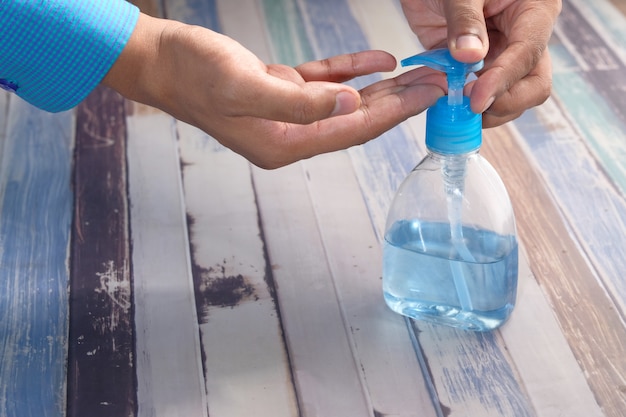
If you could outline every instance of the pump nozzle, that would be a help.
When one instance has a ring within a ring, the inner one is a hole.
[[[448,81],[448,105],[454,106],[463,104],[463,88],[468,74],[482,69],[484,64],[482,60],[475,63],[465,63],[455,60],[447,49],[435,49],[407,58],[401,61],[402,67],[413,65],[425,65],[429,67],[446,73]]]
[[[483,69],[483,61],[472,63],[465,63],[455,60],[447,49],[435,49],[401,60],[401,66],[418,65],[424,65],[446,73],[448,82],[448,96],[440,98],[435,105],[428,110],[427,114],[426,137],[426,144],[428,148],[447,154],[455,154],[464,153],[479,148],[482,142],[482,116],[471,112],[469,98],[463,96],[463,88],[468,74]]]

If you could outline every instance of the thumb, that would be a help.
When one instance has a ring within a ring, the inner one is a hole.
[[[458,60],[464,62],[476,62],[486,57],[489,47],[489,43],[483,10],[484,6],[484,0],[445,0],[444,6],[448,28],[448,46],[453,57]]]
[[[312,81],[299,84],[283,82],[273,88],[270,94],[265,95],[264,105],[257,110],[259,116],[269,119],[298,124],[309,124],[329,117],[353,113],[361,106],[361,99],[359,93],[351,87],[337,83]]]
[[[292,113],[292,122],[303,124],[307,124],[330,117],[352,113],[360,107],[361,103],[361,98],[359,93],[351,87],[335,83],[325,82],[306,82],[302,87],[301,93],[293,96]]]

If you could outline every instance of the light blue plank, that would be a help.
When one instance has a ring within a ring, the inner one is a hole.
[[[267,29],[272,39],[277,40],[283,40],[279,42],[273,40],[272,44],[276,56],[273,57],[276,62],[292,66],[296,66],[304,62],[314,60],[315,56],[307,37],[301,10],[297,3],[293,1],[277,0],[263,0],[262,4],[265,15],[272,21],[272,24],[267,25]]]
[[[555,95],[569,114],[571,123],[579,129],[583,138],[598,157],[605,170],[622,192],[626,192],[626,168],[622,162],[626,157],[626,143],[622,140],[626,130],[626,81],[624,77],[626,65],[620,58],[626,56],[626,50],[621,43],[609,43],[588,21],[585,15],[568,1],[565,1],[553,41],[550,46],[554,57],[553,84]],[[610,21],[626,21],[620,13],[616,12]],[[623,33],[626,38],[626,25],[619,32],[615,27],[615,34]],[[597,2],[605,5],[606,0]]]
[[[216,5],[216,0],[162,0],[164,14],[166,18],[175,19],[193,25],[203,26],[217,32],[222,32],[218,11]]]
[[[623,278],[623,272],[626,268],[626,170],[624,163],[626,159],[626,108],[616,101],[626,87],[622,73],[614,93],[606,82],[617,79],[616,71],[626,70],[626,65],[617,58],[626,52],[623,45],[605,43],[604,38],[585,22],[585,28],[579,33],[570,29],[565,34],[558,30],[550,45],[550,51],[553,58],[553,92],[554,102],[528,111],[514,123],[531,152],[571,228],[611,297],[621,306],[622,316],[626,310],[626,282]],[[626,27],[616,28],[615,21],[624,21],[623,15],[617,12],[611,16],[602,14],[615,36],[626,36]],[[575,21],[579,27],[587,18],[574,8],[571,1],[564,2],[568,22]],[[590,55],[599,51],[608,58],[603,63],[589,59]],[[598,10],[606,10],[607,1],[598,1]],[[575,36],[584,36],[585,41],[580,40]]]
[[[0,169],[0,180],[3,184],[2,209],[0,216],[0,417],[61,417],[65,412],[65,391],[68,307],[67,292],[68,281],[67,260],[72,201],[70,178],[72,150],[71,141],[72,113],[50,114],[39,111],[13,97],[9,113],[6,140]]]
[[[626,268],[626,204],[622,194],[610,185],[605,173],[590,153],[578,134],[563,119],[560,124],[553,119],[546,120],[540,108],[528,111],[515,123],[521,135],[529,146],[537,163],[570,224],[573,232],[581,243],[599,275],[614,297],[622,306],[626,306],[626,283],[623,278],[623,272]]]

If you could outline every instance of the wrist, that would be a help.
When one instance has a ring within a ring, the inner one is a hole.
[[[102,83],[115,90],[125,97],[146,104],[155,105],[164,93],[160,81],[161,75],[166,70],[159,61],[159,55],[165,34],[170,26],[181,26],[181,23],[151,17],[142,13],[139,17],[135,28],[125,47],[116,61],[103,79]]]

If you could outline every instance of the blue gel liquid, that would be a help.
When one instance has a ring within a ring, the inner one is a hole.
[[[497,328],[508,319],[515,304],[518,272],[518,245],[514,236],[504,236],[488,231],[463,227],[464,246],[471,252],[473,260],[468,262],[452,241],[450,224],[403,220],[395,223],[386,234],[383,264],[383,292],[387,305],[396,312],[412,318],[469,330],[485,331]],[[471,310],[466,309],[467,301],[459,300],[458,283],[458,273],[462,273],[466,294],[471,302]]]

